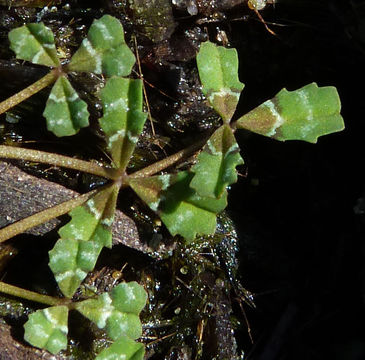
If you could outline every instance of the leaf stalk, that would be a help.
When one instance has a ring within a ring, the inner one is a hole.
[[[76,170],[111,179],[117,179],[120,175],[116,169],[107,167],[91,162],[57,154],[35,150],[4,145],[0,145],[0,157],[14,159],[37,162]]]
[[[188,147],[183,149],[178,152],[163,159],[144,168],[129,175],[129,178],[147,177],[155,174],[173,165],[179,161],[188,157],[192,155],[197,151],[201,149],[205,144],[210,135],[198,141]]]
[[[74,208],[82,204],[86,201],[93,195],[97,192],[97,190],[93,190],[89,192],[50,208],[46,209],[21,220],[20,220],[1,229],[0,230],[0,243],[4,242],[9,239],[24,232],[29,229],[36,226],[46,222],[59,216],[63,215],[67,213]]]
[[[31,291],[11,285],[0,281],[0,292],[4,293],[8,295],[19,297],[27,300],[52,306],[63,305],[67,306],[70,301],[69,299],[65,299],[53,297],[52,296],[44,295]]]
[[[0,114],[4,113],[15,106],[37,93],[54,82],[55,82],[62,72],[59,68],[55,68],[48,73],[40,79],[21,91],[8,98],[0,103]]]

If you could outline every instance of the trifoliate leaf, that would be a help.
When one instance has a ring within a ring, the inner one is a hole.
[[[33,63],[53,67],[59,66],[60,64],[55,45],[53,32],[42,23],[31,23],[12,30],[9,33],[10,48],[15,52],[17,58],[29,61]]]
[[[29,315],[29,319],[24,325],[25,333],[24,338],[27,342],[36,347],[47,350],[53,354],[55,354],[62,350],[67,348],[67,338],[68,328],[67,324],[68,320],[68,308],[65,306],[57,306],[39,310]]]
[[[199,196],[189,185],[194,174],[186,172],[181,172],[175,175],[163,175],[146,178],[134,178],[130,179],[130,185],[140,198],[146,202],[152,210],[156,211],[172,235],[179,234],[189,241],[193,240],[197,234],[214,234],[216,226],[216,214],[223,210],[227,204],[227,191],[223,192],[222,196],[218,199]]]
[[[239,148],[232,131],[229,125],[223,125],[213,134],[198,157],[197,162],[190,170],[195,174],[190,185],[200,196],[219,198],[224,192],[227,186],[237,181],[237,175],[236,166],[244,163],[239,151]]]
[[[43,113],[47,121],[47,129],[59,137],[64,136],[68,136],[76,134],[80,129],[89,125],[89,113],[87,109],[87,105],[79,96],[65,76],[60,76],[54,85],[48,98],[45,109]]]
[[[143,103],[142,86],[142,81],[124,78],[113,77],[109,79],[105,86],[101,91],[100,95],[103,106],[103,116],[99,121],[102,128],[107,137],[107,146],[114,162],[115,166],[124,171],[133,152],[139,136],[143,128],[147,115],[142,110]]]
[[[245,85],[238,80],[238,57],[235,49],[228,49],[214,44],[209,41],[201,44],[200,50],[196,58],[201,82],[203,87],[202,90],[212,106],[219,114],[226,123],[230,121],[235,111],[239,100],[240,94]]]
[[[63,239],[67,239],[87,241],[94,241],[102,246],[105,246],[111,248],[112,242],[111,227],[113,223],[117,197],[118,193],[118,186],[112,185],[100,191],[93,197],[84,204],[72,210],[69,214],[72,218],[66,225],[59,229],[59,234]]]
[[[68,66],[68,70],[75,71],[93,72],[100,74],[102,73],[108,76],[125,76],[129,75],[135,62],[135,57],[125,42],[124,37],[124,32],[123,27],[119,20],[109,15],[105,15],[101,18],[94,21],[89,30],[87,38],[83,40],[81,46],[73,56]]]
[[[137,342],[125,336],[123,336],[118,339],[108,348],[104,350],[97,356],[95,360],[109,360],[113,359],[128,360],[143,360],[144,354],[145,352],[143,344]]]
[[[111,227],[113,222],[118,190],[117,186],[113,185],[102,190],[84,204],[74,209],[70,213],[72,220],[59,230],[61,238],[56,242],[55,246],[49,253],[50,260],[49,265],[61,290],[66,297],[72,297],[82,281],[86,277],[87,273],[93,269],[103,246],[111,247],[112,241]]]
[[[146,302],[147,294],[142,286],[135,282],[129,282],[120,284],[112,290],[111,294],[104,293],[100,295],[95,299],[89,299],[76,304],[76,309],[86,317],[92,321],[100,328],[105,328],[109,336],[114,340],[118,339],[122,336],[126,336],[132,339],[138,338],[141,334],[142,329],[139,314]]]
[[[290,140],[302,140],[313,143],[317,143],[317,137],[339,131],[344,130],[344,123],[340,113],[341,106],[339,97],[336,88],[332,87],[319,87],[314,82],[295,91],[288,91],[284,88],[272,99],[267,101],[239,119],[237,122],[237,128],[243,128],[281,141]]]
[[[56,243],[54,247],[49,253],[49,265],[62,292],[67,297],[72,297],[81,283],[89,272],[93,269],[95,265],[102,248],[100,244],[94,241],[87,241],[67,239],[59,239]]]

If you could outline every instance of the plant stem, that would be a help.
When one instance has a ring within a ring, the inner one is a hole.
[[[1,114],[7,111],[11,108],[35,94],[44,88],[51,84],[58,78],[60,74],[60,70],[57,68],[48,73],[43,77],[37,81],[26,88],[17,93],[10,97],[0,103],[0,114]]]
[[[97,192],[97,190],[93,190],[89,192],[50,208],[44,210],[25,218],[0,229],[0,243],[1,243],[31,228],[46,222],[52,219],[67,213],[74,208],[82,204],[86,201],[93,195]]]
[[[0,292],[10,295],[22,298],[30,301],[34,301],[40,303],[52,306],[61,305],[65,304],[66,306],[70,300],[68,299],[57,298],[50,296],[44,295],[34,292],[17,287],[0,281]]]
[[[129,175],[130,178],[147,177],[155,174],[169,167],[179,161],[191,155],[202,147],[206,142],[209,137],[208,136],[201,139],[203,140],[198,141],[192,145],[168,157],[150,165],[144,168]]]
[[[74,158],[53,153],[10,146],[0,145],[0,157],[7,158],[38,162],[72,169],[92,174],[110,179],[115,179],[119,177],[119,174],[117,170],[113,168],[109,168],[95,163]]]

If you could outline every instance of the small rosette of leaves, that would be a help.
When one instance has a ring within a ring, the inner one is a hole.
[[[68,318],[68,308],[65,306],[57,306],[39,310],[29,315],[29,319],[24,325],[25,333],[24,338],[27,342],[36,347],[47,350],[53,354],[55,354],[67,348]]]
[[[109,15],[105,15],[99,19],[94,21],[89,29],[87,38],[83,40],[81,46],[73,56],[68,66],[69,70],[74,71],[93,72],[99,74],[103,73],[108,76],[125,76],[129,75],[135,62],[135,57],[125,42],[123,27],[119,20]]]
[[[227,125],[223,125],[215,131],[197,158],[197,163],[192,167],[191,171],[195,174],[190,185],[200,196],[205,197],[220,198],[225,191],[227,187],[237,181],[237,175],[236,166],[243,164],[243,160],[239,152],[239,147],[234,136],[231,128]]]
[[[15,52],[18,59],[26,60],[36,64],[52,67],[58,67],[60,64],[55,45],[54,38],[52,31],[42,23],[31,23],[12,30],[9,33],[10,48]]]
[[[82,301],[76,304],[76,309],[87,318],[96,324],[100,328],[105,329],[108,335],[111,339],[116,340],[124,336],[131,339],[135,339],[141,336],[142,330],[139,314],[146,304],[147,294],[142,286],[135,282],[122,283],[117,286],[110,293],[104,293],[100,295],[95,299],[90,299]]]
[[[93,269],[103,246],[112,247],[112,240],[111,227],[113,222],[118,190],[117,186],[113,185],[102,190],[89,200],[83,205],[76,208],[70,212],[71,221],[59,230],[60,239],[56,243],[54,247],[49,253],[50,260],[49,265],[61,290],[66,297],[72,297],[82,281],[86,277],[87,273]]]
[[[339,97],[336,88],[332,87],[319,87],[314,82],[295,91],[290,91],[283,89],[272,99],[267,101],[240,118],[237,122],[237,128],[243,128],[281,141],[290,140],[302,140],[312,143],[316,143],[319,136],[320,136],[340,131],[344,129],[344,123],[340,114],[341,106]]]
[[[107,137],[107,147],[112,157],[114,165],[122,171],[124,171],[134,151],[139,136],[142,131],[147,115],[142,111],[143,105],[142,81],[132,79],[113,77],[107,81],[105,87],[101,90],[100,95],[103,107],[103,116],[99,121],[102,129]]]
[[[238,80],[238,58],[236,49],[228,49],[214,44],[208,41],[202,44],[196,58],[203,92],[209,101],[211,105],[221,116],[225,123],[229,123],[235,111],[239,100],[240,94],[245,85]]]
[[[130,179],[130,185],[140,198],[146,202],[152,210],[156,211],[172,235],[178,234],[184,237],[188,241],[193,241],[197,234],[202,234],[209,235],[214,233],[216,226],[216,214],[222,211],[227,206],[227,193],[225,190],[219,199],[200,196],[190,185],[192,179],[194,174],[185,171],[174,175],[163,175],[146,178],[136,178]]]
[[[87,109],[87,105],[79,96],[65,76],[61,76],[57,80],[52,89],[46,104],[43,114],[46,119],[48,130],[52,132],[58,137],[74,135],[82,128],[89,126],[89,113]]]
[[[125,336],[122,336],[117,340],[108,348],[104,350],[97,356],[95,360],[108,360],[113,359],[134,360],[143,360],[144,355],[145,351],[143,344],[137,342]]]

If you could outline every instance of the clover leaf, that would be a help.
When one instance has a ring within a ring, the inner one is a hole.
[[[196,234],[213,234],[216,227],[216,214],[223,210],[227,204],[227,193],[225,190],[219,199],[205,197],[198,195],[196,191],[189,186],[194,174],[184,171],[175,175],[163,175],[146,178],[135,178],[130,180],[130,185],[140,198],[146,202],[152,210],[155,210],[172,235],[178,234],[184,237],[188,241],[194,240]]]
[[[52,31],[42,23],[31,23],[15,29],[9,33],[10,46],[18,58],[30,61],[34,63],[52,67],[58,67],[57,72],[51,72],[34,84],[21,96],[29,96],[56,81],[48,98],[45,110],[43,114],[47,120],[47,128],[57,136],[68,136],[76,134],[80,129],[89,125],[88,119],[89,115],[86,103],[80,99],[77,93],[66,78],[66,73],[70,71],[85,71],[112,76],[124,76],[129,75],[135,62],[135,57],[125,42],[123,27],[119,20],[109,15],[104,15],[103,17],[93,22],[89,30],[88,35],[71,59],[68,65],[62,67],[58,57]],[[18,99],[9,103],[11,107],[17,103]],[[130,90],[137,88],[132,85]],[[140,114],[136,116],[145,117]],[[1,111],[6,111],[6,107]]]
[[[222,118],[225,123],[229,123],[235,111],[239,100],[240,94],[245,85],[238,80],[238,58],[236,49],[229,49],[216,45],[208,41],[200,45],[200,50],[196,58],[201,82],[203,86],[202,90],[212,106]]]
[[[73,219],[59,230],[60,239],[56,243],[54,247],[49,253],[50,260],[49,265],[61,290],[66,297],[72,297],[83,279],[86,277],[87,273],[93,269],[103,246],[111,247],[112,241],[111,227],[113,222],[117,196],[119,188],[114,184],[97,193],[94,197],[90,199],[83,205],[76,208],[69,213]]]
[[[272,99],[265,102],[237,120],[237,128],[247,129],[254,132],[282,141],[289,140],[302,140],[313,143],[317,142],[318,137],[324,135],[340,131],[344,129],[344,123],[340,112],[341,106],[339,97],[336,88],[332,87],[318,87],[316,83],[312,83],[294,91],[290,91],[283,89]]]
[[[85,204],[74,209],[70,213],[72,220],[59,230],[59,234],[61,238],[86,241],[94,241],[103,246],[111,248],[112,244],[111,233],[110,229],[113,223],[117,197],[119,188],[115,185],[110,185],[97,193],[95,196],[88,200]]]
[[[68,328],[67,324],[68,318],[68,308],[65,306],[55,306],[40,310],[39,310],[29,315],[29,319],[24,325],[25,331],[24,338],[27,342],[36,347],[47,350],[54,354],[58,353],[59,351],[67,348],[67,338]]]
[[[59,57],[58,58],[52,31],[42,23],[31,23],[12,30],[9,33],[10,48],[15,52],[17,58],[29,61],[33,63],[52,67],[56,67],[60,65]]]
[[[197,158],[197,163],[190,169],[195,174],[190,185],[200,196],[218,198],[223,194],[228,186],[237,181],[237,175],[236,166],[244,163],[239,151],[239,148],[231,128],[227,125],[223,125],[214,132]]]
[[[116,340],[122,336],[126,336],[132,339],[136,339],[141,335],[142,329],[139,314],[145,305],[147,297],[147,294],[142,286],[135,282],[131,282],[120,284],[113,289],[110,294],[106,293],[101,294],[95,299],[87,299],[76,304],[76,310],[95,323],[100,328],[105,328],[111,339]]]
[[[108,76],[125,76],[129,75],[135,62],[135,57],[125,42],[123,26],[118,19],[109,15],[105,15],[99,19],[94,21],[89,30],[87,38],[84,39],[80,47],[72,57],[68,67],[72,71],[76,71],[93,72],[99,74],[103,73]]]
[[[49,265],[62,292],[65,296],[71,298],[79,286],[82,281],[86,277],[88,272],[92,271],[96,263],[98,257],[101,251],[102,247],[99,243],[92,241],[86,241],[66,239],[59,239],[56,243],[54,247],[49,253]]]
[[[124,171],[134,151],[139,136],[142,131],[147,115],[142,111],[143,105],[142,81],[132,79],[113,77],[107,81],[105,87],[101,90],[100,95],[103,107],[103,117],[99,120],[100,125],[107,137],[107,147],[111,155],[115,166],[122,171]]]
[[[87,109],[87,104],[83,100],[82,101],[65,76],[60,76],[54,85],[48,98],[43,114],[47,121],[47,126],[48,130],[53,132],[57,137],[68,136],[76,134],[80,129],[89,125],[89,113]]]

